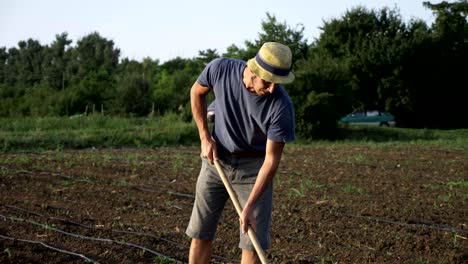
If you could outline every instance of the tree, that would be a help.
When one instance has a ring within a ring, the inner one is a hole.
[[[252,41],[246,40],[244,43],[247,49],[242,49],[234,45],[234,44],[227,48],[227,52],[222,56],[227,57],[240,58],[238,59],[247,60],[254,57],[258,51],[265,42],[279,42],[290,47],[293,54],[293,62],[294,64],[301,59],[306,58],[308,47],[307,41],[304,37],[304,26],[300,24],[294,29],[287,25],[286,22],[281,23],[277,21],[276,16],[266,13],[267,17],[266,20],[261,22],[262,30],[258,35],[258,39]]]
[[[203,51],[199,51],[199,56],[195,59],[198,61],[200,61],[203,66],[205,65],[216,58],[218,58],[220,57],[216,50],[210,49],[208,49]]]
[[[179,109],[184,109],[184,106],[189,103],[190,96],[189,93],[191,87],[196,80],[203,67],[199,60],[195,59],[194,60],[178,58],[168,61],[161,65],[161,72],[159,72],[157,80],[154,84],[153,89],[153,97],[156,109],[160,114],[170,111],[175,112],[179,112]]]
[[[43,78],[42,73],[42,66],[44,51],[43,53],[44,48],[37,40],[29,39],[26,41],[19,41],[18,46],[18,53],[12,53],[17,56],[14,61],[14,65],[16,72],[16,84],[21,85],[25,87],[31,87],[35,84],[40,82]]]
[[[336,120],[344,113],[350,111],[351,97],[351,88],[349,83],[350,75],[349,66],[342,59],[330,57],[325,50],[315,47],[311,47],[310,54],[307,60],[303,60],[299,61],[296,73],[296,79],[292,85],[288,86],[288,92],[292,98],[295,106],[296,116],[296,130],[299,135],[304,138],[334,138],[337,134]]]
[[[77,42],[77,46],[70,51],[71,57],[68,70],[71,76],[72,94],[73,100],[71,100],[73,106],[70,107],[72,113],[79,112],[83,112],[86,106],[90,109],[93,107],[98,107],[102,105],[107,108],[112,108],[112,103],[115,98],[116,81],[115,74],[118,68],[120,50],[114,47],[114,42],[101,37],[96,31],[84,37]]]
[[[74,74],[75,82],[80,80],[93,72],[101,71],[102,70],[106,72],[111,76],[117,68],[119,62],[120,50],[114,47],[114,43],[112,40],[108,40],[102,37],[96,32],[94,32],[84,37],[77,42],[77,46],[71,51],[71,58],[73,62],[72,69]]]
[[[424,126],[428,127],[447,128],[468,127],[468,122],[464,116],[465,108],[465,93],[467,80],[466,73],[468,69],[467,63],[468,59],[468,0],[461,0],[454,3],[449,3],[445,1],[438,4],[431,4],[428,2],[424,2],[424,6],[432,10],[436,16],[435,22],[432,27],[433,33],[433,41],[431,58],[431,62],[425,66],[430,67],[427,71],[435,73],[426,76],[426,85],[420,93],[424,93],[426,97],[424,101],[420,101],[417,111],[420,115],[426,117],[431,116],[430,120],[425,120]]]
[[[61,35],[57,34],[55,41],[50,45],[52,46],[46,48],[45,56],[43,64],[43,69],[44,79],[47,84],[52,88],[58,90],[65,89],[67,81],[69,77],[67,71],[68,66],[70,59],[70,53],[67,48],[72,42],[72,40],[68,39],[68,33],[62,33]]]
[[[117,88],[116,105],[118,109],[117,111],[121,113],[126,113],[135,114],[141,116],[149,114],[151,105],[151,90],[148,82],[141,75],[133,73],[127,75],[118,83]]]
[[[6,65],[8,57],[8,54],[5,47],[1,47],[0,50],[0,84],[2,84],[5,82],[6,76]]]

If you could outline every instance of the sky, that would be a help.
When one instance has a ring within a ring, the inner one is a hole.
[[[267,12],[276,17],[277,21],[295,29],[300,25],[304,26],[304,37],[309,43],[318,38],[321,32],[319,28],[327,21],[340,18],[349,10],[358,6],[362,6],[370,10],[379,10],[385,7],[398,10],[404,22],[408,22],[412,19],[423,19],[429,26],[435,21],[431,10],[424,8],[422,2],[438,3],[442,1],[420,0],[271,0],[240,0],[234,1],[212,0],[171,0],[167,1],[145,0],[0,0],[0,47],[12,48],[17,46],[19,41],[31,38],[37,40],[43,45],[50,45],[55,39],[56,35],[66,32],[74,47],[82,37],[96,31],[104,38],[114,41],[114,46],[121,50],[121,57],[141,61],[145,56],[163,62],[177,57],[195,58],[200,50],[215,49],[221,56],[232,43],[243,49],[245,40],[254,41],[262,31],[261,24],[267,17]]]

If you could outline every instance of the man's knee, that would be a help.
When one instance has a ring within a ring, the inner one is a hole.
[[[193,238],[191,243],[192,247],[200,248],[209,247],[211,246],[212,242],[212,240],[206,240]]]
[[[210,262],[211,254],[211,250],[212,240],[211,240],[192,239],[190,251],[189,256],[189,263],[192,264],[205,264]]]
[[[242,257],[241,264],[259,264],[261,263],[259,258],[256,252],[257,251],[244,250],[246,249],[242,250]]]

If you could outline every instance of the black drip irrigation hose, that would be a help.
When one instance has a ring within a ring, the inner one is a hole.
[[[130,231],[120,230],[109,229],[98,227],[91,226],[76,222],[66,219],[48,216],[22,208],[10,205],[0,205],[7,208],[19,211],[39,217],[51,220],[63,222],[64,223],[82,227],[89,229],[97,230],[108,231],[115,233],[119,233],[150,237],[158,240],[163,241],[169,244],[183,248],[188,249],[189,247],[168,239],[156,236],[146,233]],[[239,261],[227,258],[217,255],[212,254],[212,257],[217,259],[221,261],[227,261],[233,263],[239,262]],[[1,218],[7,219],[4,215],[0,215]],[[138,245],[133,245],[136,246]]]
[[[428,221],[424,221],[420,220],[418,221],[414,220],[407,223],[395,221],[383,218],[376,217],[370,216],[358,215],[346,213],[342,213],[334,210],[329,211],[337,216],[343,216],[356,218],[365,219],[369,221],[373,221],[378,223],[380,222],[384,223],[397,225],[414,228],[414,227],[434,229],[440,231],[446,231],[455,233],[459,233],[468,234],[468,230],[458,229],[454,227],[446,225],[441,225]]]
[[[81,235],[67,232],[50,226],[33,221],[25,219],[12,217],[6,217],[6,219],[13,221],[24,222],[41,227],[45,229],[50,230],[69,236],[82,239],[87,240],[102,242],[113,243],[121,245],[140,249],[144,251],[163,258],[168,260],[175,261],[175,263],[183,263],[163,254],[142,246],[127,242],[118,241],[116,240],[104,238],[98,238],[86,236]]]
[[[14,242],[18,241],[20,242],[33,244],[37,244],[53,250],[56,251],[67,254],[75,256],[82,258],[88,262],[94,263],[98,263],[98,262],[93,260],[86,256],[82,254],[73,252],[55,247],[53,246],[51,246],[43,242],[30,240],[14,238],[10,237],[4,236],[0,234],[0,238],[2,239],[11,240]]]

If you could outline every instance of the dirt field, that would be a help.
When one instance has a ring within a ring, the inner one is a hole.
[[[276,178],[272,232],[272,249],[266,253],[271,263],[468,263],[468,165],[467,152],[417,147],[339,146],[311,146],[307,147],[288,147]],[[187,262],[189,240],[184,233],[191,212],[194,190],[200,164],[197,147],[126,150],[107,149],[103,150],[55,151],[28,153],[0,153],[0,263],[84,263],[88,261],[103,263],[160,263]],[[214,246],[213,263],[238,263],[240,252],[237,246],[238,220],[233,205],[229,203],[221,220]]]

